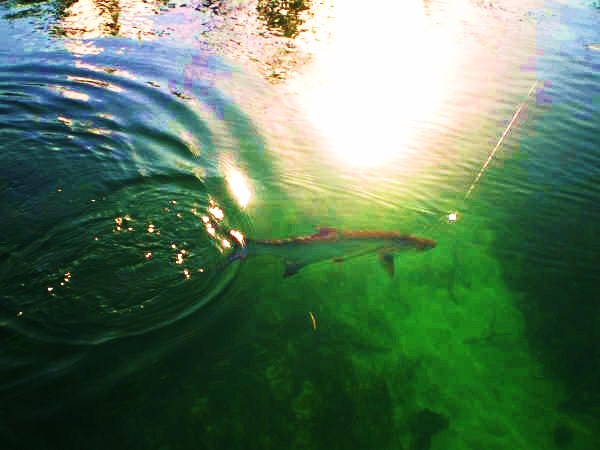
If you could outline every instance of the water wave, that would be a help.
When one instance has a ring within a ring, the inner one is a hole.
[[[85,55],[66,51],[26,52],[15,58],[3,52],[0,76],[0,144],[3,148],[0,177],[1,197],[0,253],[4,261],[0,268],[3,326],[34,340],[74,344],[95,344],[145,333],[184,318],[216,297],[231,281],[236,271],[223,269],[226,249],[207,229],[203,217],[210,216],[209,209],[218,204],[229,227],[247,228],[249,219],[229,181],[233,168],[244,165],[243,152],[260,153],[261,149],[253,146],[256,141],[246,139],[250,122],[214,84],[219,76],[230,74],[225,66],[198,53],[171,54],[163,47],[144,44],[137,49],[119,39],[77,42],[77,46],[99,50]],[[173,55],[181,59],[183,64],[168,64]]]

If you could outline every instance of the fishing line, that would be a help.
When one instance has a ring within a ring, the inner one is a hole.
[[[524,101],[519,105],[501,136],[495,146],[492,150],[464,196],[463,201],[468,199],[488,167],[495,154],[512,128],[522,110],[528,101],[535,89],[538,83],[537,79],[532,85]]]
[[[535,80],[525,98],[519,105],[515,111],[510,121],[506,127],[495,145],[490,152],[488,156],[470,185],[463,198],[461,204],[464,205],[480,182],[482,177],[488,169],[496,153],[500,148],[516,122],[520,114],[534,92],[538,84],[538,80]],[[458,210],[454,210],[446,214],[440,218],[440,222],[447,221],[452,223],[457,221],[459,216]]]

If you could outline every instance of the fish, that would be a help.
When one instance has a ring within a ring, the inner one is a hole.
[[[587,44],[585,47],[590,50],[595,51],[600,51],[600,43],[593,43],[591,44]]]
[[[278,257],[283,261],[283,277],[289,277],[295,275],[302,269],[309,265],[325,261],[339,263],[360,256],[368,254],[377,254],[381,264],[390,277],[394,275],[394,255],[402,251],[408,250],[425,251],[433,248],[437,245],[434,240],[392,231],[372,230],[341,230],[329,227],[320,227],[315,234],[271,240],[256,240],[250,239],[236,240],[237,245],[228,258],[228,262],[241,261],[254,256],[267,255]]]

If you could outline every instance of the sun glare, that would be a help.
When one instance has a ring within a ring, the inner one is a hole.
[[[336,17],[333,24],[332,41],[327,50],[316,57],[304,102],[309,116],[324,135],[335,155],[346,163],[363,167],[378,166],[408,151],[417,124],[426,120],[428,116],[438,108],[446,91],[455,51],[451,41],[442,31],[431,26],[420,2],[385,2],[376,8],[386,13],[367,18],[363,8],[350,1],[336,4]]]
[[[232,194],[238,203],[242,207],[246,207],[249,203],[252,195],[246,179],[242,173],[237,169],[231,166],[226,169],[225,179],[226,178],[229,188]]]

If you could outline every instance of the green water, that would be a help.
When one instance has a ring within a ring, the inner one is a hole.
[[[38,3],[34,14],[21,12],[30,5],[0,2],[0,384],[0,444],[3,449],[440,449],[600,449],[600,307],[598,302],[600,193],[600,53],[586,46],[600,41],[600,13],[594,3],[546,3],[522,10],[509,3],[461,2],[471,16],[449,14],[457,6],[447,2],[423,2],[433,30],[459,30],[464,57],[440,107],[414,125],[415,131],[402,150],[380,165],[351,165],[330,150],[291,97],[282,102],[274,87],[210,54],[199,38],[180,42],[168,36],[150,41],[118,36],[80,40],[55,31],[61,5]],[[395,275],[390,278],[373,255],[311,265],[293,277],[283,277],[283,260],[267,255],[228,265],[227,229],[237,229],[250,238],[271,239],[310,234],[317,226],[401,231],[436,240],[437,247],[427,252],[408,251],[395,256]],[[480,180],[475,177],[520,104],[524,110]],[[348,134],[368,130],[368,116],[358,110],[349,116]],[[375,85],[357,84],[350,99],[381,95]],[[163,13],[156,23],[187,30],[188,22]],[[522,32],[530,40],[519,46],[510,40]],[[452,210],[460,215],[454,224],[446,218]],[[213,237],[203,217],[216,227]],[[389,117],[403,110],[394,104]]]

